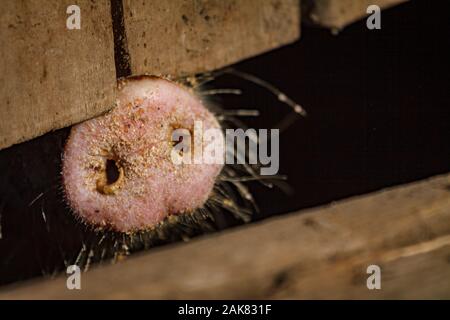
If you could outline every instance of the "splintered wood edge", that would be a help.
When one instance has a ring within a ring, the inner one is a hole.
[[[37,280],[17,286],[5,287],[0,293],[0,299],[106,299],[157,299],[176,298],[191,299],[202,298],[211,299],[332,298],[450,298],[450,255],[450,173],[418,182],[336,202],[326,206],[282,216],[182,243],[132,256],[126,261],[113,265],[98,266],[83,274],[81,280],[82,290],[67,290],[66,285],[66,276],[62,275],[52,280]],[[374,264],[381,268],[381,290],[367,290],[367,267]]]

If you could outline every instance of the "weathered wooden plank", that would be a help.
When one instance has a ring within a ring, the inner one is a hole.
[[[275,285],[269,297],[275,299],[288,299],[292,297],[304,299],[450,299],[450,293],[450,268],[449,263],[450,251],[450,236],[447,235],[428,241],[413,245],[390,250],[379,250],[319,263],[310,268],[302,266],[294,267],[284,274],[284,279]],[[376,265],[380,267],[381,275],[380,290],[368,290],[366,283],[369,276],[366,272],[369,265]]]
[[[81,10],[81,30],[70,30],[66,28],[67,8],[72,2],[52,0],[44,5],[39,0],[25,1],[8,0],[3,5],[0,14],[0,52],[1,56],[0,97],[2,101],[0,124],[0,149],[38,136],[52,130],[71,125],[99,114],[111,108],[115,100],[114,93],[115,82],[114,51],[110,1],[95,2],[84,0],[76,2]],[[125,53],[129,49],[132,74],[150,73],[178,75],[212,70],[269,50],[293,41],[299,37],[300,11],[298,0],[239,1],[199,0],[151,1],[126,1],[124,3],[124,30],[127,37],[122,44],[126,47],[116,52]]]
[[[268,220],[193,241],[186,244],[180,244],[135,256],[122,263],[95,268],[82,276],[82,290],[67,291],[64,276],[51,280],[41,281],[16,288],[4,288],[0,293],[0,299],[45,298],[198,298],[287,298],[450,298],[449,276],[450,236],[450,175],[443,175],[422,181],[331,204],[327,206]],[[372,264],[380,265],[382,272],[382,290],[368,290],[366,286],[366,267]]]
[[[395,5],[408,1],[409,0],[303,0],[302,5],[304,17],[308,21],[321,26],[335,30],[339,30],[352,23],[368,15],[366,11],[369,5],[377,5],[382,9],[388,8]]]
[[[37,0],[8,0],[2,2],[2,9],[0,13],[0,129],[0,149],[36,137],[54,129],[61,128],[97,115],[112,107],[115,100],[114,93],[116,82],[115,75],[113,41],[109,1],[94,2],[87,0],[76,1],[81,10],[81,30],[68,30],[66,26],[67,8],[73,1],[52,0],[44,2]]]
[[[127,42],[131,64],[132,73],[170,74],[174,75],[191,74],[216,69],[294,41],[298,39],[300,34],[300,5],[298,0],[268,0],[264,1],[256,0],[236,1],[210,0],[140,1],[124,0],[124,16]]]

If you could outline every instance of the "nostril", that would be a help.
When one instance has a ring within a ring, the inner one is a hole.
[[[106,167],[105,172],[106,170],[106,176],[107,184],[110,185],[114,183],[119,179],[120,173],[118,166],[115,160],[111,159],[108,159],[106,162]]]
[[[103,194],[107,195],[111,195],[116,193],[121,186],[124,174],[123,168],[118,165],[116,161],[112,159],[108,159],[105,165],[105,169],[101,176],[97,181],[97,191]]]

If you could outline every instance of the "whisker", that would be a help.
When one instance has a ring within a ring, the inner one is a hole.
[[[238,109],[234,110],[223,110],[221,111],[221,115],[227,116],[231,116],[250,117],[256,117],[260,115],[260,114],[259,110],[251,109]]]
[[[31,207],[35,202],[41,198],[44,194],[42,191],[38,196],[33,199],[28,205],[28,207]]]
[[[94,251],[91,246],[91,249],[90,249],[88,254],[86,263],[85,264],[83,272],[84,270],[84,272],[88,271],[91,263],[91,261],[94,256]]]
[[[287,180],[287,176],[283,175],[276,175],[274,176],[260,176],[256,177],[252,176],[245,176],[233,178],[220,178],[221,181],[236,182],[243,182],[261,180],[265,180],[263,179],[269,180],[276,179],[283,180]]]
[[[242,90],[238,89],[213,89],[209,90],[201,91],[200,95],[201,94],[203,96],[215,95],[222,94],[227,94],[240,95],[242,94]]]
[[[85,242],[84,244],[83,242],[82,247],[79,252],[76,259],[74,264],[78,266],[79,266],[79,264],[83,256],[83,255],[87,248],[86,247]]]
[[[280,134],[281,133],[288,129],[296,120],[295,117],[288,115],[285,117],[273,127],[279,129]]]
[[[43,192],[39,193],[28,205],[28,207],[30,207],[34,205],[40,198],[53,189],[58,188],[58,184],[54,184],[56,185],[53,185]]]
[[[298,104],[290,98],[284,93],[273,85],[251,74],[246,73],[232,68],[226,68],[224,72],[241,78],[251,82],[262,87],[266,89],[276,96],[279,101],[284,103],[291,107],[294,112],[302,116],[306,116],[307,114],[303,107]]]

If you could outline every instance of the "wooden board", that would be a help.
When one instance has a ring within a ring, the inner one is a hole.
[[[339,30],[352,23],[368,15],[366,11],[369,5],[377,5],[382,9],[388,8],[395,5],[408,1],[409,0],[303,0],[302,7],[305,20],[321,26],[335,30]]]
[[[111,108],[115,101],[114,92],[116,83],[114,62],[113,39],[109,1],[94,2],[87,0],[76,1],[81,10],[81,30],[68,30],[66,26],[67,8],[73,1],[50,0],[44,3],[38,0],[2,0],[2,9],[0,13],[0,98],[0,149],[36,137],[54,129],[61,128],[97,115]]]
[[[117,0],[109,1],[97,1],[81,0],[76,3],[81,8],[81,30],[70,30],[66,29],[67,7],[73,3],[67,0],[51,0],[44,3],[38,0],[23,1],[7,0],[2,5],[0,16],[0,101],[0,150],[13,144],[22,142],[59,128],[65,127],[90,118],[108,110],[114,105],[116,76],[114,51],[116,55],[119,76],[142,73],[179,75],[216,69],[275,48],[298,39],[300,27],[300,6],[298,0],[272,0],[224,1],[220,0],[124,1]]]
[[[100,266],[82,275],[82,290],[66,290],[66,279],[64,275],[53,280],[42,280],[17,287],[4,288],[0,293],[0,299],[51,298],[75,299],[122,298],[174,298],[193,299],[198,298],[233,299],[254,298],[259,299],[282,298],[450,298],[450,175],[444,175],[422,181],[331,204],[327,206],[271,219],[211,236],[134,256],[123,262],[115,265]],[[373,264],[381,267],[381,290],[367,290],[367,266]]]
[[[213,70],[297,40],[300,34],[300,6],[298,0],[252,0],[240,1],[206,0],[144,1],[124,0],[124,17],[128,51],[131,62],[131,69],[133,74],[151,73],[156,74],[190,74]]]

